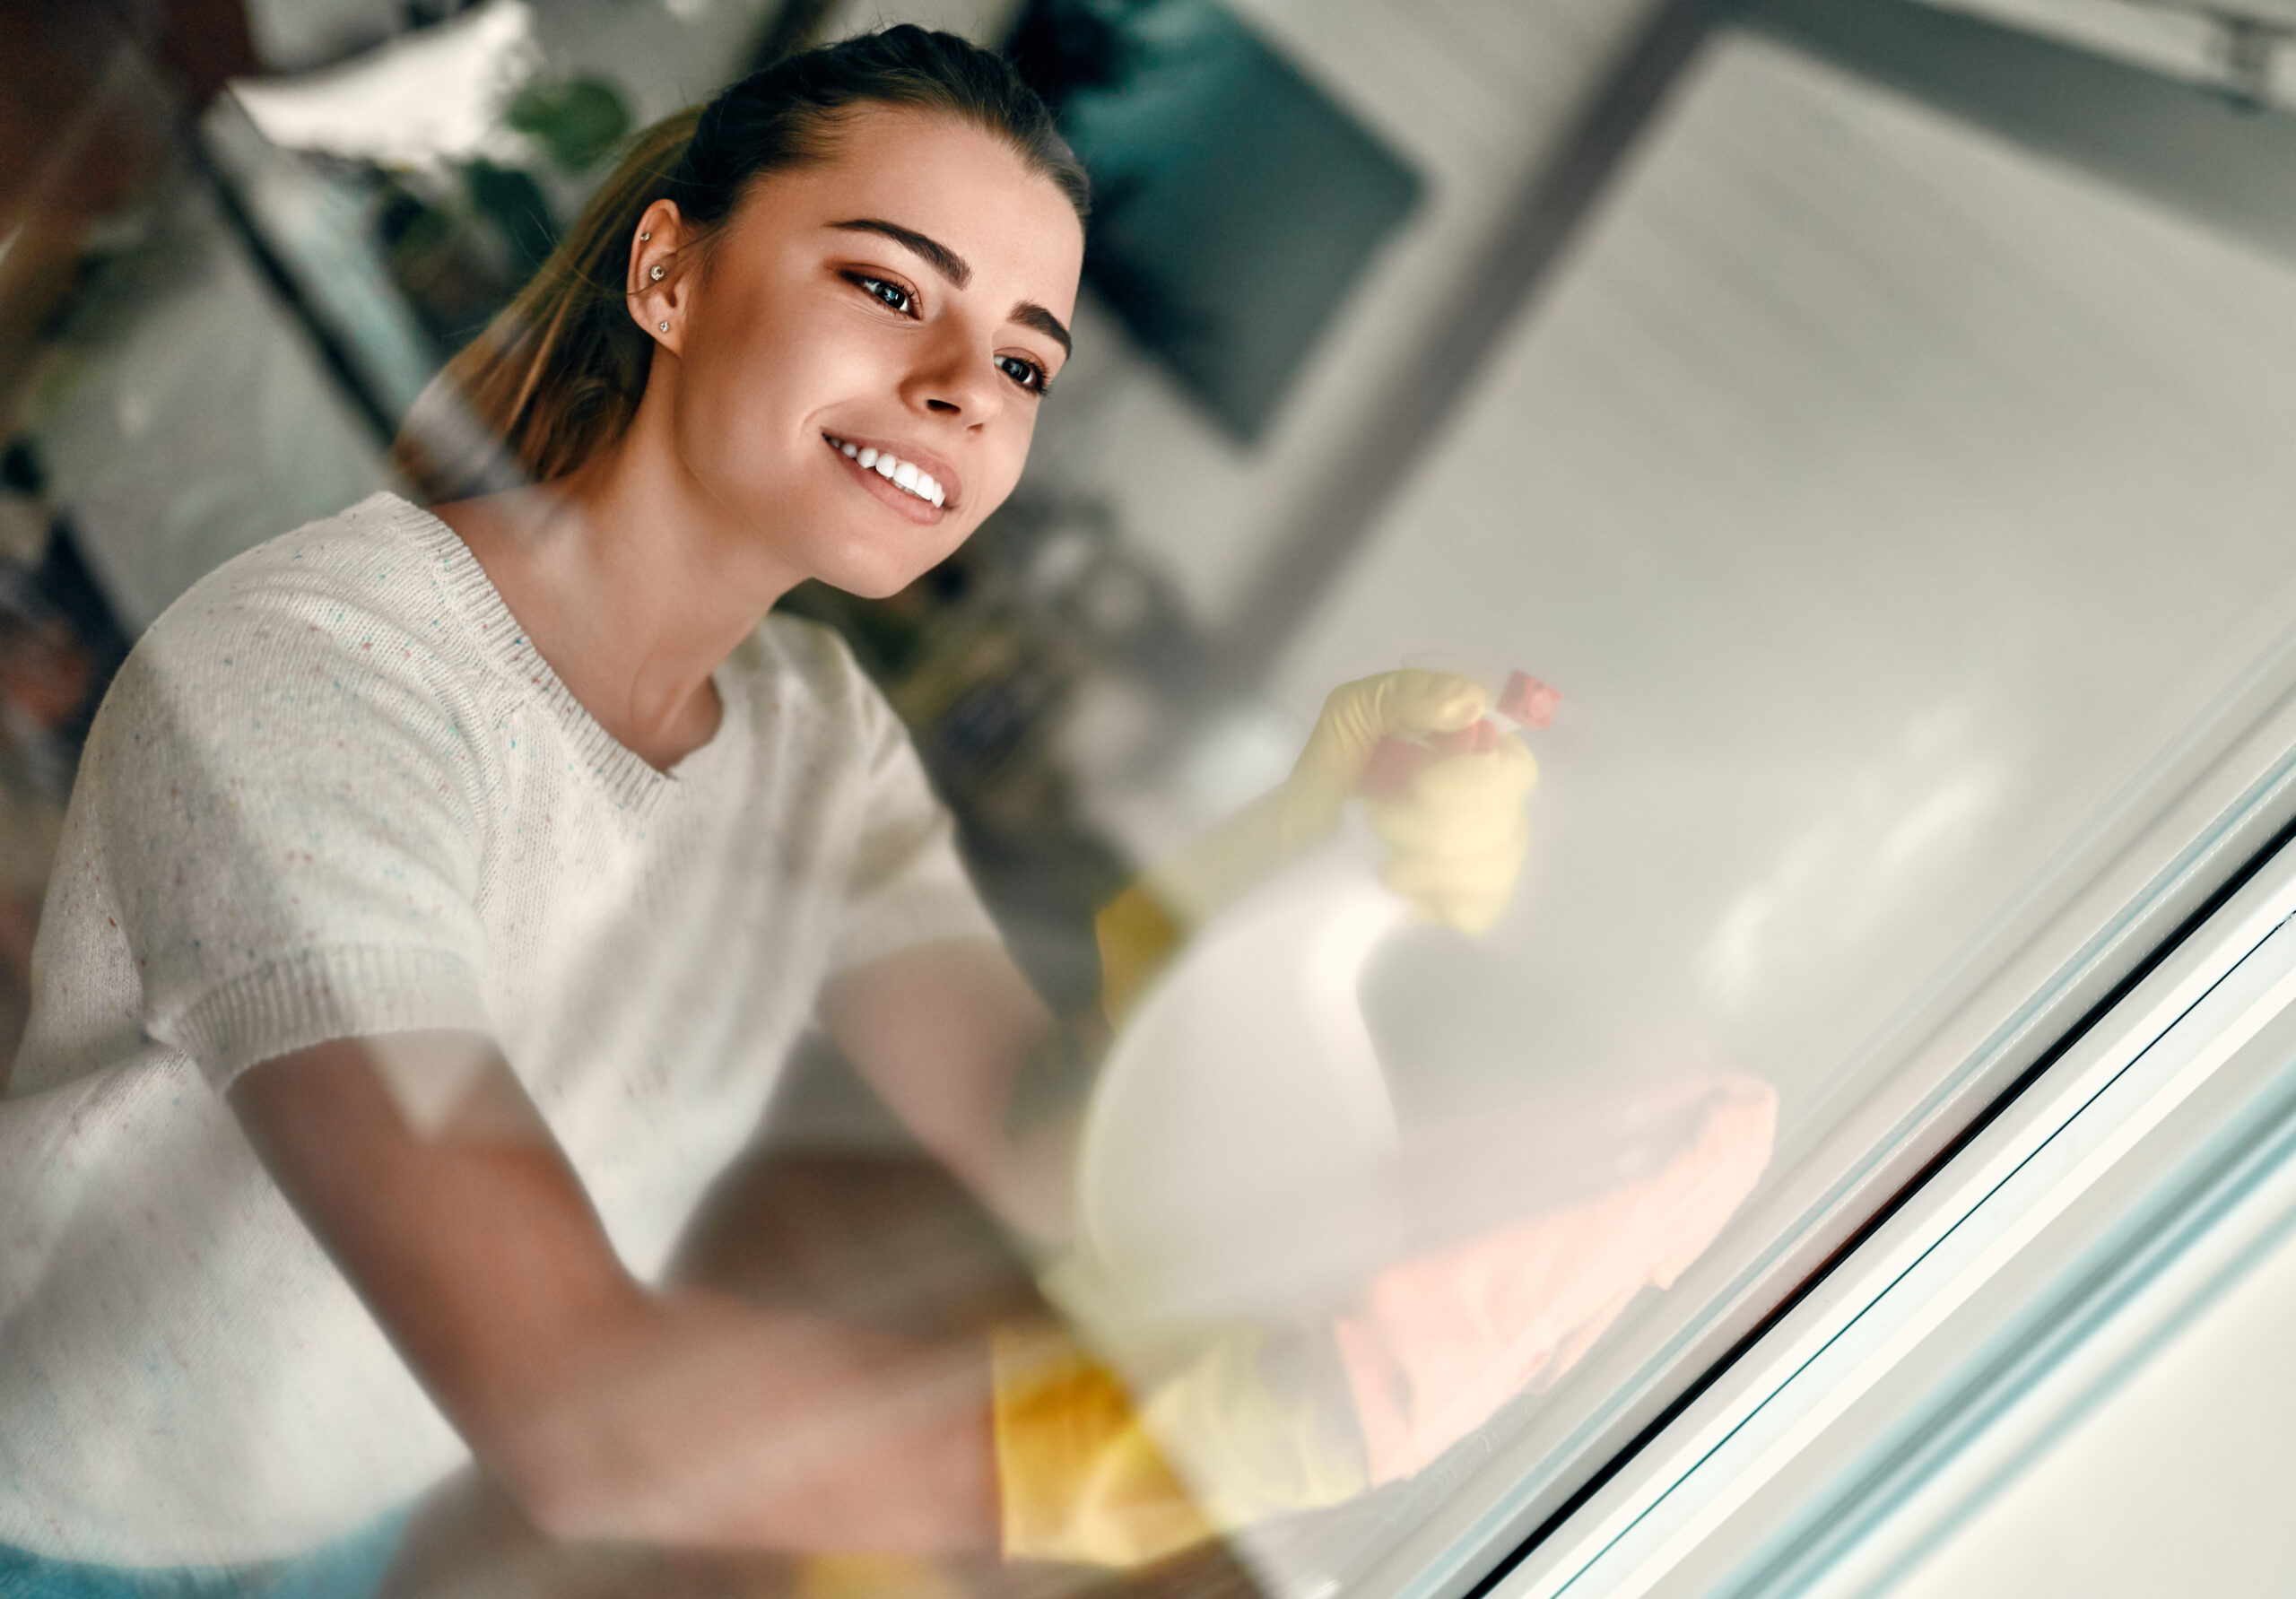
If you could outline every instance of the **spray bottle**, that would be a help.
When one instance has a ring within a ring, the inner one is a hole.
[[[1049,1287],[1102,1341],[1128,1344],[1246,1321],[1316,1316],[1343,1302],[1401,1246],[1406,1225],[1399,1130],[1386,1074],[1363,1015],[1359,990],[1365,969],[1382,943],[1409,919],[1409,907],[1379,881],[1380,848],[1360,816],[1350,814],[1338,837],[1245,895],[1203,928],[1140,1003],[1111,1051],[1086,1111],[1078,1160],[1075,1253]],[[1517,671],[1493,703],[1493,718],[1416,743],[1389,736],[1375,748],[1359,786],[1371,799],[1399,795],[1420,769],[1447,755],[1489,750],[1516,729],[1548,726],[1561,695]]]

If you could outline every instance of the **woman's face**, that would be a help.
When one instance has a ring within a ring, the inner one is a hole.
[[[700,266],[656,285],[641,265],[633,312],[671,353],[670,427],[680,470],[744,539],[795,572],[870,597],[896,592],[951,553],[1014,486],[1025,459],[1046,384],[1061,369],[1082,260],[1083,228],[1063,194],[1001,139],[953,117],[881,108],[855,115],[827,160],[763,179],[743,199]]]

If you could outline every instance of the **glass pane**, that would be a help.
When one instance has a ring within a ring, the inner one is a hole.
[[[1782,48],[1729,34],[1701,55],[1365,538],[1289,542],[1318,478],[1368,448],[1431,331],[1507,286],[1456,280],[1646,15],[1640,5],[1057,0],[930,9],[1013,49],[1100,171],[1109,228],[1070,261],[967,185],[1074,244],[1068,201],[1002,141],[902,198],[980,233],[952,265],[897,213],[814,217],[805,285],[841,332],[800,350],[761,311],[670,359],[640,213],[618,214],[579,274],[626,357],[485,392],[628,410],[580,448],[490,461],[553,534],[522,544],[388,452],[416,395],[501,316],[613,169],[613,142],[787,49],[879,20],[822,4],[329,4],[175,5],[142,32],[64,22],[0,53],[39,127],[0,115],[0,171],[38,172],[0,245],[0,383],[11,421],[0,521],[0,1589],[72,1567],[257,1569],[339,1593],[551,1592],[1387,1594],[1430,1579],[1655,1395],[1900,1125],[1970,1073],[1969,1050],[2111,917],[2150,874],[2283,752],[2235,752],[2290,690],[2296,275],[2283,259]],[[639,458],[675,486],[750,406],[726,472],[789,469],[748,517],[603,516],[593,466]],[[620,648],[643,632],[675,657],[755,578],[755,606],[656,723]],[[307,1144],[263,1108],[285,1056],[358,1094]],[[939,439],[950,482],[917,487],[834,413]],[[900,178],[865,119],[780,179]],[[743,228],[795,228],[760,186],[730,201],[710,272],[764,271]],[[1032,452],[969,453],[971,407],[1037,416]],[[275,621],[250,652],[185,650],[236,605]],[[969,477],[992,504],[1029,454],[1011,499],[940,548]],[[465,1189],[499,1150],[546,1192]],[[985,324],[929,319],[971,284],[1001,296]],[[658,541],[605,581],[606,534]],[[1082,264],[1072,364],[1050,344]],[[641,615],[664,570],[704,573]],[[936,123],[919,169],[970,135]]]
[[[1506,918],[1481,941],[1438,928],[1398,933],[1370,960],[1364,1004],[1405,1130],[1503,1124],[1528,1164],[1556,1160],[1538,1125],[1567,1109],[1719,1072],[1755,1077],[1777,1091],[1777,1139],[1761,1187],[1701,1262],[1664,1292],[1650,1280],[1588,1351],[1555,1332],[1553,1359],[1479,1438],[1502,1460],[1459,1490],[1477,1447],[1277,1567],[1347,1577],[1423,1519],[1459,1531],[1634,1390],[1638,1366],[1682,1346],[1739,1269],[1792,1237],[1790,1214],[1763,1195],[1818,1195],[1851,1154],[1828,1140],[1906,1072],[1936,1030],[2291,687],[2286,517],[2296,477],[2271,440],[2296,398],[2296,276],[2287,262],[1767,43],[1734,39],[1709,52],[1396,508],[1282,650],[1260,716],[1303,732],[1330,685],[1419,658],[1464,660],[1493,684],[1519,665],[1561,690],[1553,726],[1526,734],[1542,767],[1522,886]],[[1682,1146],[1617,1132],[1620,1157],[1665,1164]],[[1631,1286],[1638,1264],[1622,1231],[1609,1264]],[[1958,1063],[1921,1057],[1912,1068],[1939,1086]]]

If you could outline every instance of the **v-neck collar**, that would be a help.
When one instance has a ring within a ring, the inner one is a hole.
[[[748,716],[744,674],[720,665],[712,673],[722,712],[713,736],[665,772],[615,739],[577,699],[526,635],[481,563],[459,534],[436,516],[386,491],[370,501],[434,561],[448,595],[463,613],[488,656],[555,719],[571,740],[578,762],[588,769],[614,804],[641,813],[650,813],[678,789],[717,764],[726,747],[739,736],[734,728]]]

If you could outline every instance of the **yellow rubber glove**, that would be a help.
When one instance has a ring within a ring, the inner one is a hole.
[[[1209,1340],[1134,1406],[1124,1383],[1052,1324],[992,1334],[996,1440],[1007,1557],[1132,1567],[1277,1514],[1328,1507],[1422,1470],[1522,1392],[1541,1390],[1574,1367],[1644,1285],[1667,1289],[1711,1243],[1766,1169],[1774,1140],[1777,1097],[1767,1082],[1720,1073],[1709,1083],[1697,1136],[1661,1169],[1581,1201],[1521,1218],[1385,1267],[1324,1334],[1280,1339],[1249,1328]]]
[[[1525,803],[1538,779],[1535,760],[1521,740],[1502,736],[1489,752],[1439,758],[1416,773],[1401,797],[1367,802],[1366,812],[1374,831],[1391,850],[1381,878],[1426,920],[1444,922],[1471,934],[1487,932],[1507,908],[1527,847],[1528,821]]]
[[[1405,668],[1345,683],[1331,692],[1292,773],[1279,787],[1208,832],[1174,859],[1157,867],[1102,910],[1096,926],[1103,968],[1103,1004],[1111,1021],[1119,1021],[1187,932],[1243,892],[1330,838],[1382,738],[1456,732],[1474,724],[1488,709],[1488,692],[1471,678]],[[1382,878],[1423,917],[1478,934],[1489,929],[1507,904],[1528,841],[1525,802],[1536,782],[1536,764],[1519,739],[1500,738],[1491,752],[1439,757],[1417,772],[1399,796],[1366,803],[1371,827],[1391,851]]]
[[[1056,1329],[1048,1326],[997,1328],[991,1335],[995,1445],[1000,1490],[1002,1545],[1006,1558],[1119,1566],[1144,1564],[1210,1537],[1213,1532],[1143,1427],[1121,1381]]]
[[[878,1554],[849,1553],[813,1555],[799,1562],[792,1585],[793,1599],[964,1599],[963,1591],[933,1562],[915,1558]]]
[[[1327,1507],[1362,1492],[1369,1477],[1341,1371],[1335,1366],[1332,1381],[1300,1373],[1259,1333],[1245,1331],[1213,1341],[1181,1369],[1157,1384],[1135,1409],[1123,1382],[1054,1325],[999,1329],[992,1337],[996,1437],[1006,1557],[1125,1567],[1141,1565],[1274,1514]]]

